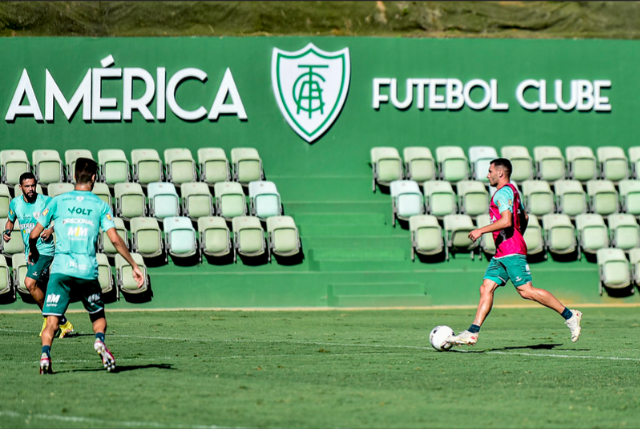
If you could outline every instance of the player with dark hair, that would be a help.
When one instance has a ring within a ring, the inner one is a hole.
[[[25,172],[19,178],[22,195],[15,197],[10,203],[8,217],[3,235],[4,242],[9,242],[16,218],[21,226],[21,231],[25,249],[25,256],[29,256],[29,235],[36,225],[37,220],[45,209],[51,198],[36,192],[37,182],[33,173]],[[25,279],[25,286],[38,306],[42,311],[46,288],[49,277],[49,269],[53,260],[54,252],[54,243],[52,238],[53,227],[42,231],[36,244],[37,249],[41,256],[37,263],[27,263],[27,271]],[[59,337],[63,338],[74,331],[73,325],[62,315],[60,322],[60,330]],[[46,318],[44,318],[40,336],[46,327]]]
[[[51,274],[42,314],[47,317],[47,325],[42,335],[42,351],[40,365],[40,374],[52,373],[50,352],[55,330],[62,316],[68,307],[71,293],[79,295],[85,308],[89,313],[95,335],[94,349],[100,355],[104,367],[110,372],[115,370],[115,359],[105,344],[106,319],[101,294],[101,287],[98,280],[98,266],[96,258],[96,244],[100,228],[105,231],[116,249],[132,266],[134,279],[140,288],[144,282],[144,275],[131,256],[124,242],[117,233],[113,221],[110,207],[97,196],[91,192],[96,179],[97,165],[95,161],[87,158],[77,158],[75,168],[76,190],[56,196],[42,213],[30,236],[30,243],[34,243],[45,228],[53,221],[57,239],[55,249],[55,256],[51,269]],[[30,260],[37,262],[40,256],[35,246],[31,246]]]
[[[530,269],[526,259],[527,251],[524,235],[529,219],[516,188],[510,181],[512,165],[508,159],[498,158],[491,162],[488,175],[490,185],[498,188],[491,199],[490,210],[491,224],[471,231],[468,237],[476,242],[484,233],[493,233],[496,246],[496,252],[487,269],[480,290],[480,299],[475,318],[469,329],[448,339],[448,343],[455,345],[475,345],[478,339],[480,328],[492,309],[495,290],[510,280],[522,298],[535,301],[558,312],[564,319],[571,332],[572,342],[578,341],[581,333],[581,324],[582,312],[575,310],[571,310],[566,307],[548,291],[533,287]]]

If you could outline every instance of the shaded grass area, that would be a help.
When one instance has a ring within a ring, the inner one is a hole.
[[[202,427],[207,426],[244,427],[639,427],[640,403],[637,308],[583,308],[583,338],[573,345],[561,317],[543,308],[520,310],[495,309],[483,328],[479,345],[472,349],[438,353],[427,344],[430,328],[444,323],[458,330],[466,328],[472,317],[472,310],[396,311],[250,312],[153,312],[110,313],[107,341],[116,357],[121,372],[106,374],[92,348],[93,337],[87,315],[73,312],[70,316],[80,335],[53,343],[54,375],[42,377],[37,374],[40,318],[32,314],[0,314],[0,379],[0,427]]]
[[[637,39],[640,35],[640,2],[601,1],[585,2],[518,1],[450,2],[372,1],[358,2],[352,1],[320,2],[314,1],[226,2],[204,1],[128,2],[106,1],[17,2],[0,2],[0,35],[5,36],[211,36],[304,35],[444,37],[589,38]]]

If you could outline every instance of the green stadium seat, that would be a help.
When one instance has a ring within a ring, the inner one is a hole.
[[[545,243],[549,252],[561,255],[569,254],[577,250],[577,246],[575,229],[569,216],[565,214],[549,214],[542,217],[545,234]]]
[[[256,216],[262,220],[266,219],[272,216],[280,216],[283,212],[283,206],[276,185],[270,181],[254,181],[249,183],[249,198],[250,212],[252,216]]]
[[[619,201],[618,194],[612,181],[608,180],[591,180],[587,182],[587,192],[589,199],[589,208],[590,212],[600,214],[604,216],[619,212]]]
[[[20,188],[20,184],[16,184],[13,188],[14,192],[14,196],[22,196],[23,194]],[[42,186],[39,184],[37,184],[36,187],[36,191],[38,194],[42,194],[44,195]]]
[[[631,275],[633,283],[638,287],[640,284],[640,247],[637,247],[630,250],[629,255],[628,254],[631,267]]]
[[[495,255],[496,251],[495,241],[494,241],[492,233],[486,233],[481,236],[480,242],[480,247],[482,251],[486,254],[491,255]],[[476,225],[478,229],[485,226],[491,224],[490,214],[481,214],[476,217]]]
[[[9,191],[9,187],[5,184],[0,184],[0,218],[4,218],[8,217],[9,207],[12,198]]]
[[[0,295],[4,302],[11,302],[15,301],[15,292],[13,287],[13,283],[11,277],[11,271],[7,263],[6,259],[4,255],[0,255]]]
[[[126,182],[124,183],[118,183],[114,185],[115,203],[115,215],[129,221],[131,218],[145,216],[146,212],[146,198],[140,184],[133,182]]]
[[[231,150],[232,166],[232,180],[240,183],[243,187],[247,187],[250,182],[264,180],[263,164],[261,159],[257,150],[253,148],[234,148]]]
[[[399,180],[391,182],[390,187],[392,206],[392,223],[395,228],[397,218],[406,222],[411,216],[424,214],[424,199],[417,183],[411,180]]]
[[[96,253],[96,258],[98,265],[98,280],[100,284],[102,290],[102,294],[105,295],[114,294],[117,300],[119,296],[119,291],[116,286],[109,261],[107,257],[104,253]]]
[[[454,184],[462,180],[465,180],[469,178],[469,165],[468,160],[462,148],[458,146],[439,146],[436,150],[436,155],[439,174],[439,179],[447,181]]]
[[[214,189],[216,209],[216,213],[227,221],[237,216],[244,216],[247,212],[247,207],[244,192],[241,185],[236,182],[219,182],[214,185]]]
[[[73,183],[63,182],[56,183],[50,183],[47,189],[48,195],[52,198],[58,195],[69,192],[73,191],[75,189],[75,185]]]
[[[14,255],[19,253],[24,254],[24,243],[22,239],[21,230],[20,225],[18,219],[15,220],[10,242],[6,242],[0,236],[0,252],[8,258],[10,258]],[[0,218],[0,226],[2,227],[1,231],[5,232],[8,218]]]
[[[144,284],[139,289],[132,275],[133,270],[130,264],[118,253],[115,257],[116,274],[118,286],[122,293],[135,295],[147,292],[149,288],[149,283],[146,266],[142,257],[139,253],[130,253],[133,259],[143,273],[145,280]]]
[[[459,203],[460,213],[475,217],[475,216],[489,212],[489,194],[485,186],[482,182],[469,180],[460,180],[457,185]]]
[[[446,181],[432,180],[434,181],[424,181],[423,186],[425,200],[426,212],[437,217],[440,219],[447,215],[456,213],[458,209],[457,201],[457,197],[450,183]]]
[[[99,181],[111,186],[115,185],[115,183],[131,182],[131,176],[129,168],[129,163],[123,150],[119,149],[103,149],[98,151],[99,177]]]
[[[20,252],[12,255],[11,257],[12,261],[12,267],[13,283],[18,293],[29,296],[30,293],[25,284],[25,280],[27,272],[27,263],[26,258],[24,252]]]
[[[609,248],[609,234],[603,218],[600,214],[581,214],[575,217],[576,226],[578,233],[578,241],[581,251],[586,254],[595,255],[599,249],[605,248]]]
[[[567,179],[577,180],[585,183],[590,180],[598,178],[599,172],[597,161],[592,149],[587,146],[569,146],[565,148],[565,152],[568,169],[567,174]]]
[[[640,227],[637,222],[635,216],[628,214],[612,214],[607,217],[609,228],[611,246],[623,250],[626,254],[632,249],[636,247],[640,247]]]
[[[262,255],[266,252],[266,247],[264,233],[260,220],[256,217],[250,216],[238,216],[233,218],[232,222],[232,226],[234,237],[234,262],[237,262],[237,253],[244,256],[255,257]]]
[[[430,215],[417,215],[409,217],[409,227],[411,234],[411,239],[412,249],[411,251],[412,261],[415,261],[415,254],[426,255],[434,255],[442,253],[445,247],[443,238],[442,229],[439,224],[437,217]]]
[[[436,177],[435,161],[429,148],[425,147],[407,147],[403,149],[403,156],[406,174],[405,175],[407,180],[413,180],[419,183],[429,180],[434,180]]]
[[[189,149],[185,148],[172,148],[164,150],[165,172],[165,176],[167,181],[178,185],[184,183],[197,181],[195,161]]]
[[[533,160],[528,149],[524,146],[503,146],[500,151],[501,153],[501,157],[509,159],[512,164],[513,170],[511,176],[511,180],[520,183],[525,180],[532,179],[534,175]]]
[[[524,239],[527,246],[527,254],[530,256],[534,256],[544,252],[544,259],[547,259],[548,255],[547,256],[543,232],[543,231],[540,225],[538,217],[533,214],[529,214],[529,220],[527,228],[524,235]]]
[[[32,153],[32,158],[33,162],[32,167],[38,183],[46,186],[51,183],[62,182],[65,180],[63,163],[59,154],[56,150],[47,149],[43,150],[34,150]]]
[[[163,223],[166,253],[175,258],[188,258],[198,254],[199,247],[197,241],[197,235],[190,218],[181,216],[169,217],[165,218]]]
[[[164,180],[163,165],[158,153],[155,149],[135,149],[131,151],[131,156],[133,177],[133,181],[145,187],[150,183],[155,182],[161,182]]]
[[[538,146],[534,148],[534,157],[536,164],[537,178],[541,180],[545,180],[550,182],[560,180],[565,178],[565,160],[559,148],[554,146]]]
[[[566,214],[572,218],[579,214],[587,212],[587,203],[586,194],[580,182],[576,180],[559,180],[554,183],[554,187],[556,196],[556,205],[558,213]]]
[[[473,146],[468,149],[469,159],[471,166],[471,178],[484,183],[488,183],[488,179],[487,177],[491,161],[499,157],[498,156],[497,152],[493,147],[487,146]]]
[[[31,171],[29,161],[26,153],[24,150],[16,149],[9,149],[5,150],[0,150],[0,182],[10,185],[14,185],[19,184],[19,178],[23,173]]]
[[[213,203],[213,197],[208,185],[202,182],[188,182],[180,185],[182,200],[182,213],[194,221],[201,217],[211,216],[214,214]]]
[[[541,180],[526,180],[522,182],[523,198],[523,203],[528,213],[541,216],[555,212],[555,197],[548,182]]]
[[[229,229],[224,218],[216,216],[209,216],[207,217],[201,217],[197,219],[200,249],[202,254],[213,257],[222,257],[228,255],[232,249],[231,237]]]
[[[75,182],[74,173],[75,175],[75,163],[78,158],[85,158],[94,159],[93,155],[91,151],[87,149],[70,149],[65,151],[66,178],[66,181],[71,183]]]
[[[199,180],[210,185],[220,182],[231,181],[231,177],[228,160],[224,151],[222,148],[200,148],[197,153],[199,169]]]
[[[147,190],[148,194],[149,208],[148,212],[151,217],[154,217],[161,221],[167,217],[180,216],[180,200],[175,187],[173,183],[167,182],[154,182],[148,184]]]
[[[376,192],[376,185],[381,185],[389,188],[391,182],[398,180],[402,180],[404,176],[402,160],[397,149],[393,147],[375,147],[370,150],[371,161],[373,176],[373,192]]]
[[[108,204],[111,209],[112,207],[112,202],[111,193],[109,187],[106,183],[99,182],[95,182],[93,187],[92,192],[96,195],[103,201]]]
[[[623,212],[631,214],[635,216],[640,216],[640,180],[625,179],[618,182],[620,200],[621,210]]]
[[[269,261],[270,263],[272,254],[283,257],[289,257],[294,256],[300,253],[302,247],[298,229],[293,218],[289,216],[273,216],[266,219]]]
[[[476,228],[470,216],[462,214],[453,214],[444,216],[443,221],[446,244],[445,249],[446,259],[449,260],[450,253],[470,253],[472,261],[476,250],[479,246],[479,241],[473,241],[468,238],[469,233]]]
[[[98,241],[98,251],[110,257],[114,257],[117,252],[116,248],[108,237],[106,231],[103,231],[100,227],[100,233]],[[117,217],[113,217],[112,219],[114,223],[117,234],[121,237],[125,244],[129,250],[129,243],[127,231],[123,220]]]
[[[620,147],[610,146],[601,146],[597,148],[597,156],[600,166],[601,178],[613,181],[616,185],[618,181],[629,178],[628,170],[629,162],[624,150]]]
[[[629,176],[635,179],[640,179],[639,173],[640,171],[640,146],[629,147],[628,151],[630,166],[631,170]]]
[[[154,258],[163,255],[163,241],[162,232],[159,227],[158,221],[154,218],[148,217],[136,217],[131,219],[130,225],[131,233],[131,250],[139,254],[145,258]],[[165,254],[165,263],[167,259]]]
[[[615,248],[607,248],[598,250],[597,255],[597,262],[599,269],[599,294],[602,295],[603,291],[603,287],[614,289],[623,289],[631,286],[631,277],[629,267],[629,263],[623,251]]]

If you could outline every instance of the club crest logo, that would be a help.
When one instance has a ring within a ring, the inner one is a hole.
[[[297,134],[309,143],[313,142],[323,135],[332,125],[339,115],[346,99],[350,81],[350,57],[348,48],[333,52],[327,52],[320,49],[311,43],[299,51],[289,52],[274,48],[272,56],[272,84],[276,100],[283,115],[289,124]]]

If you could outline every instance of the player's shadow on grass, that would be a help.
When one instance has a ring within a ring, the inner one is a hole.
[[[115,371],[112,373],[117,373],[136,370],[147,369],[155,369],[174,370],[178,370],[171,364],[166,364],[161,364],[134,365],[125,365],[117,366]],[[86,372],[103,372],[106,370],[103,368],[87,368],[85,369],[78,369],[57,371],[54,373],[63,373]]]
[[[461,353],[474,353],[479,354],[483,353],[499,351],[520,350],[552,350],[556,347],[564,345],[563,344],[556,344],[543,344],[520,346],[510,346],[499,348],[495,348],[484,350],[452,350],[450,351]]]

